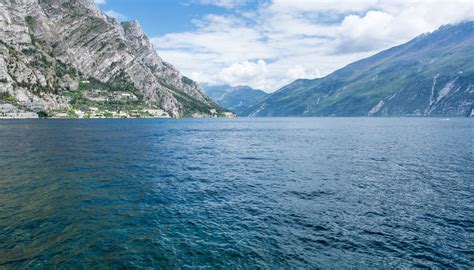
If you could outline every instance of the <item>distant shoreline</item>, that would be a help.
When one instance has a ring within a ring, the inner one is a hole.
[[[419,118],[434,119],[432,118],[442,119],[448,121],[451,119],[465,119],[474,118],[473,116],[293,116],[257,117],[245,117],[235,116],[233,117],[211,116],[209,117],[181,117],[177,118],[173,117],[100,117],[78,118],[69,118],[49,117],[45,118],[35,117],[28,118],[12,117],[0,117],[0,120],[95,120],[100,119],[104,120],[109,119],[131,119],[135,120],[144,119],[172,119],[176,120],[185,119],[237,119],[235,118],[244,119],[267,119],[290,118],[304,119],[315,118],[335,119],[352,118],[369,119],[398,118]]]

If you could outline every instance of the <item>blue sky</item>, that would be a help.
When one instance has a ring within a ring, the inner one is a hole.
[[[379,51],[405,42],[423,33],[432,31],[444,24],[456,23],[466,20],[474,20],[474,0],[426,0],[422,1],[410,0],[350,0],[342,1],[320,0],[263,0],[259,1],[235,0],[95,0],[105,13],[120,20],[138,20],[152,41],[160,56],[166,61],[174,65],[184,74],[201,83],[217,84],[246,85],[272,92],[297,78],[314,78],[323,76],[351,62],[371,55]]]
[[[200,4],[200,2],[173,0],[107,0],[109,1],[98,1],[103,2],[100,6],[103,11],[112,11],[117,13],[115,15],[120,14],[122,20],[131,20],[135,19],[139,21],[145,32],[150,36],[156,36],[163,35],[168,33],[194,30],[196,27],[191,21],[201,18],[207,14],[219,14],[223,15],[233,13],[232,10],[214,5],[208,5]],[[249,1],[248,7],[256,6],[256,2],[250,3]]]

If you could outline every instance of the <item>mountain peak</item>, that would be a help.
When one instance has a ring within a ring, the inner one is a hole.
[[[142,29],[141,26],[137,20],[133,20],[129,22],[123,22],[121,23],[125,31],[131,35],[137,37],[141,37],[145,36],[145,34]]]
[[[80,116],[91,110],[118,116],[124,109],[148,115],[145,111],[160,112],[171,117],[215,115],[223,111],[208,98],[196,83],[185,77],[171,65],[162,61],[137,21],[125,22],[121,24],[102,13],[93,0],[12,0],[0,7],[0,41],[0,52],[0,88],[1,96],[11,96],[19,110],[41,110],[53,115],[62,115],[72,110]],[[9,95],[4,95],[5,90]]]
[[[101,13],[101,12],[98,6],[95,2],[94,0],[74,0],[82,4],[83,6],[97,14]],[[62,2],[66,2],[63,0],[59,1]],[[69,0],[69,2],[72,1],[70,0]]]

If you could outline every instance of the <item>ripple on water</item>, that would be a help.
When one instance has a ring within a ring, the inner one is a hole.
[[[447,122],[430,119],[283,118],[279,119],[180,120],[158,120],[0,121],[0,268],[144,268],[310,268],[375,268],[473,268],[474,216],[472,205],[474,170],[472,163],[472,119],[457,119]]]

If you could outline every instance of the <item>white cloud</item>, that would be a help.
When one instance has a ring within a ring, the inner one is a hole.
[[[372,7],[374,7],[381,1],[375,0],[346,0],[342,1],[326,0],[319,0],[315,1],[305,0],[273,0],[270,8],[272,11],[281,12],[281,11],[288,12],[334,12],[338,13],[353,12],[362,12]]]
[[[268,71],[267,66],[264,60],[259,60],[255,62],[245,61],[240,63],[236,63],[228,67],[222,69],[217,76],[217,83],[228,83],[232,85],[243,85],[250,84],[257,88],[263,87],[266,82],[266,74]]]
[[[120,13],[113,10],[108,10],[103,12],[108,15],[110,17],[117,19],[119,21],[123,21],[127,20],[127,17],[124,15]]]
[[[207,5],[212,5],[230,9],[233,8],[241,6],[248,2],[248,0],[197,0],[196,2],[200,4]]]
[[[372,50],[370,49],[378,50],[404,42],[422,33],[432,31],[444,24],[453,24],[458,23],[464,20],[474,20],[474,2],[461,0],[449,2],[441,1],[429,1],[395,2],[384,5],[379,5],[380,10],[372,10],[367,12],[362,15],[347,15],[341,23],[338,30],[339,45],[341,49],[351,51]]]
[[[160,55],[190,77],[200,82],[214,83],[245,84],[268,91],[273,91],[297,78],[313,78],[325,75],[351,62],[370,55],[381,50],[407,41],[422,33],[434,30],[444,24],[457,23],[464,20],[474,20],[474,2],[467,0],[440,1],[436,0],[416,1],[395,1],[369,0],[336,2],[327,0],[310,1],[302,0],[275,0],[266,2],[262,1],[256,9],[235,11],[228,15],[209,14],[193,22],[197,30],[185,32],[171,33],[151,39]],[[246,1],[200,0],[201,3],[218,5],[229,8],[238,6]]]
[[[221,70],[218,77],[225,81],[240,80],[247,80],[251,79],[255,76],[266,73],[267,71],[266,64],[264,60],[259,60],[256,62],[252,62],[246,61],[241,63],[237,63],[230,66]]]
[[[339,40],[339,49],[346,51],[377,50],[376,49],[387,47],[391,44],[396,43],[399,39],[404,38],[397,35],[393,35],[394,30],[390,29],[395,19],[393,15],[380,11],[369,11],[364,16],[352,15],[346,16],[340,25],[338,30],[339,30],[338,36]]]
[[[309,79],[316,78],[321,76],[321,72],[317,69],[314,69],[310,67],[306,67],[298,64],[287,71],[287,77],[293,80],[300,79]]]
[[[94,0],[97,5],[102,5],[106,3],[106,0]]]

